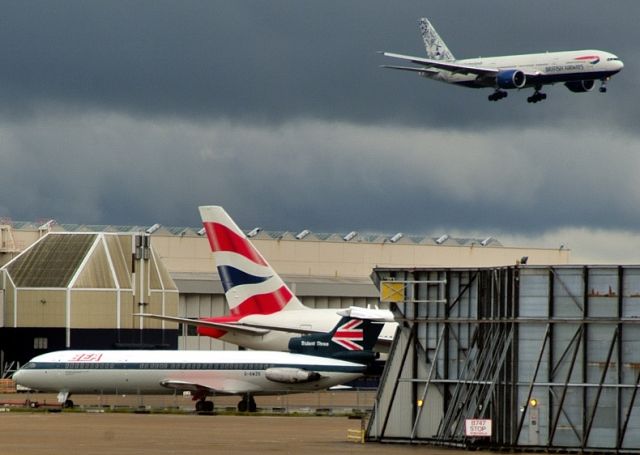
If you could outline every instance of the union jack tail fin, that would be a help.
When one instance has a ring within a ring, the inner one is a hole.
[[[306,308],[302,304],[273,269],[221,206],[200,206],[199,210],[222,283],[231,316],[241,317],[253,314],[269,314],[284,310],[297,310]]]
[[[383,327],[383,323],[365,319],[360,319],[344,316],[329,333],[315,334],[292,338],[289,343],[289,352],[328,357],[362,363],[371,363],[380,356],[373,352],[373,348]]]

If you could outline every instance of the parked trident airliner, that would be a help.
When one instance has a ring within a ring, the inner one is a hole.
[[[456,60],[433,26],[425,17],[418,22],[426,50],[426,58],[383,52],[385,56],[400,59],[419,65],[418,67],[408,66],[382,65],[387,68],[414,72],[423,77],[452,84],[475,88],[493,88],[494,92],[487,98],[491,101],[497,101],[507,96],[506,89],[515,89],[534,88],[534,93],[526,99],[530,104],[546,99],[547,95],[540,91],[544,85],[562,83],[573,92],[579,93],[592,91],[597,80],[601,81],[600,93],[606,92],[606,82],[623,68],[623,62],[614,54],[598,50],[582,50],[479,58]]]
[[[99,351],[76,351],[72,350],[51,352],[33,358],[12,376],[17,384],[39,391],[58,393],[58,401],[68,407],[74,406],[69,397],[72,393],[140,394],[172,394],[178,391],[190,391],[198,411],[213,411],[213,402],[205,399],[211,395],[221,394],[244,395],[237,408],[241,411],[256,411],[256,404],[252,396],[315,391],[352,381],[374,369],[377,356],[371,350],[377,339],[382,325],[372,321],[343,317],[329,333],[291,338],[289,345],[290,352],[256,351],[155,351],[133,350]]]
[[[215,338],[247,348],[261,350],[287,350],[289,341],[295,334],[326,333],[334,327],[342,315],[385,322],[375,348],[376,352],[388,352],[397,326],[390,311],[353,307],[338,312],[334,309],[314,309],[304,306],[221,206],[201,206],[199,210],[223,287],[229,310],[229,316],[205,318],[194,320],[185,318],[148,314],[139,314],[142,316],[187,324],[196,325],[198,334]]]

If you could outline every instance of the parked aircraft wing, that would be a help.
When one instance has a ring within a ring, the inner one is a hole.
[[[325,333],[326,331],[307,328],[284,327],[280,327],[272,325],[264,325],[252,323],[235,323],[231,322],[227,323],[215,322],[199,319],[194,319],[160,315],[147,313],[135,313],[132,315],[146,317],[152,319],[162,320],[196,326],[213,328],[232,332],[241,333],[245,335],[262,336],[270,331],[274,331],[301,334]]]
[[[190,391],[194,393],[238,394],[259,392],[263,390],[254,384],[248,382],[231,379],[219,378],[205,379],[198,383],[175,379],[166,379],[160,383],[164,387],[181,391]]]
[[[200,319],[193,319],[160,315],[144,313],[135,313],[134,316],[139,316],[172,322],[181,323],[189,325],[213,328],[230,332],[235,332],[247,335],[261,336],[269,332],[269,330],[264,328],[254,327],[242,324],[229,323],[213,322]]]
[[[181,391],[189,391],[194,393],[207,392],[215,392],[211,388],[190,382],[178,380],[169,380],[161,381],[161,385],[164,387]]]

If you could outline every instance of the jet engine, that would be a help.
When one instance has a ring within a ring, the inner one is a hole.
[[[566,87],[572,92],[577,93],[589,92],[592,91],[595,85],[595,80],[582,80],[576,81],[565,82]]]
[[[268,380],[275,382],[292,384],[318,381],[321,377],[320,373],[305,370],[297,368],[269,368],[265,370],[265,375]]]
[[[498,88],[505,89],[521,88],[525,86],[526,82],[526,75],[522,71],[515,69],[510,70],[503,70],[499,71],[496,77],[496,81]]]

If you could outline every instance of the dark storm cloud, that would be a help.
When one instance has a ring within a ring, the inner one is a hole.
[[[310,2],[280,1],[90,1],[0,2],[0,179],[3,183],[0,215],[23,220],[54,219],[68,223],[198,225],[197,204],[223,204],[243,227],[337,232],[355,230],[427,234],[458,231],[557,241],[558,235],[580,238],[584,246],[613,232],[621,252],[640,224],[637,176],[640,165],[638,49],[640,1],[624,0],[603,5],[601,1],[402,1],[367,0]],[[515,92],[499,103],[488,103],[488,92],[457,88],[378,67],[391,62],[375,52],[380,49],[418,55],[424,52],[415,21],[428,15],[457,57],[588,48],[610,50],[625,60],[625,70],[613,78],[608,93],[571,94],[564,86],[548,87],[549,99],[535,106],[526,103],[526,93]]]
[[[622,122],[640,113],[635,94],[640,88],[633,72],[638,56],[640,3],[635,0],[620,1],[603,6],[601,1],[560,2],[549,0],[534,2],[490,1],[486,2],[440,1],[431,2],[341,1],[307,2],[285,1],[122,1],[94,2],[62,1],[3,2],[0,23],[0,57],[4,65],[0,75],[0,109],[9,117],[26,115],[46,103],[81,109],[115,110],[141,116],[187,117],[199,120],[221,118],[257,122],[282,122],[301,117],[369,123],[423,124],[451,126],[534,123],[553,123],[559,115],[597,121],[601,110],[617,112]],[[521,93],[497,106],[486,106],[486,93],[442,85],[413,76],[377,68],[380,64],[391,63],[375,51],[388,50],[421,55],[423,50],[416,24],[417,17],[429,15],[457,57],[579,48],[600,48],[619,53],[629,64],[625,72],[615,78],[608,96],[574,96],[562,87],[553,87],[545,107],[527,105]]]

